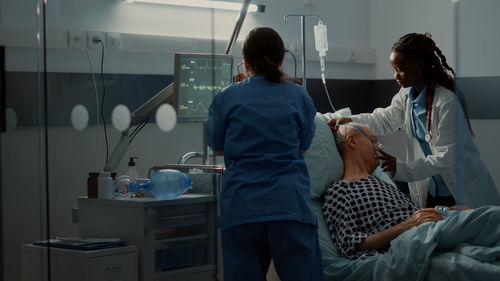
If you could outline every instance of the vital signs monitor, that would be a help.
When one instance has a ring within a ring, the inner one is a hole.
[[[173,102],[177,112],[177,120],[180,122],[193,121],[204,122],[208,121],[208,109],[216,94],[226,87],[230,85],[232,80],[232,72],[233,58],[229,55],[192,53],[176,53],[175,58],[174,81],[174,93]]]

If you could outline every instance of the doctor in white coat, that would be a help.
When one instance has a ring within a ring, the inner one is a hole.
[[[485,205],[500,205],[500,196],[490,175],[482,160],[475,144],[463,97],[455,88],[454,71],[447,63],[446,59],[429,34],[420,34],[413,33],[402,36],[393,46],[389,61],[395,71],[394,77],[402,89],[393,97],[390,107],[375,109],[373,113],[365,113],[344,118],[330,120],[329,124],[333,129],[335,125],[353,121],[365,124],[378,135],[386,135],[399,130],[405,130],[407,152],[406,159],[397,159],[382,151],[379,159],[383,161],[384,170],[392,172],[395,180],[408,182],[412,199],[419,207],[432,207],[438,205],[452,206],[459,203],[470,207],[477,207]]]

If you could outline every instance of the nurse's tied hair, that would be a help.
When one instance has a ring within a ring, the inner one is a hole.
[[[428,108],[432,105],[427,104],[429,100],[432,100],[435,92],[435,85],[438,84],[446,88],[451,91],[455,92],[460,102],[469,126],[471,133],[473,133],[466,107],[465,97],[460,91],[455,88],[455,72],[448,64],[445,57],[432,39],[429,33],[422,34],[416,33],[410,33],[401,37],[392,47],[392,51],[400,53],[411,59],[423,61],[424,65],[422,74],[426,81],[428,92],[431,98],[426,101],[426,108]]]
[[[242,47],[242,53],[245,60],[256,74],[263,75],[269,82],[280,82],[282,78],[283,74],[280,69],[280,65],[284,57],[285,51],[284,44],[278,33],[272,29],[267,27],[259,27],[250,31],[245,40]]]

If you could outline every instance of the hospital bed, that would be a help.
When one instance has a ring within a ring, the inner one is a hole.
[[[305,155],[311,183],[311,190],[312,208],[318,222],[318,234],[323,264],[326,280],[463,280],[500,280],[500,208],[490,206],[468,211],[464,211],[438,223],[427,223],[407,231],[394,240],[388,253],[375,255],[364,259],[352,260],[340,256],[334,244],[322,214],[322,198],[329,185],[335,180],[341,178],[343,171],[343,164],[334,142],[333,135],[326,123],[332,118],[350,115],[349,109],[335,113],[317,114],[315,118],[316,132],[311,146]],[[393,181],[379,168],[373,173],[379,178],[394,185]]]

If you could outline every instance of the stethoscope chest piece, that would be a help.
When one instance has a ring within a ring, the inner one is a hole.
[[[424,137],[424,140],[428,143],[430,143],[432,139],[432,134],[431,136],[430,132],[427,132]]]

